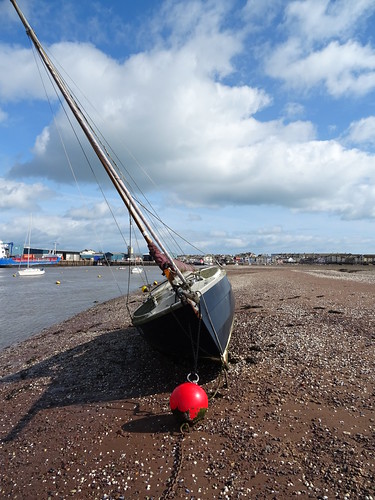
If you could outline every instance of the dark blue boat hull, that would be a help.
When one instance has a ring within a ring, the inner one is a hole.
[[[161,314],[139,325],[134,319],[138,316],[136,311],[133,322],[141,332],[147,341],[156,349],[170,356],[177,358],[181,357],[194,359],[197,354],[199,358],[209,358],[227,362],[227,354],[233,323],[235,302],[231,286],[225,273],[222,278],[202,294],[199,305],[201,320],[190,305],[181,303],[177,297],[173,306]]]

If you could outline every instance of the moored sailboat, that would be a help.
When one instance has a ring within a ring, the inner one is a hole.
[[[46,69],[50,74],[83,131],[111,181],[129,212],[130,216],[140,231],[148,247],[150,254],[162,271],[167,280],[152,290],[144,303],[133,313],[132,322],[144,335],[149,342],[159,350],[176,357],[191,355],[195,358],[201,357],[218,359],[226,364],[234,314],[234,298],[231,286],[224,270],[218,266],[212,266],[198,270],[177,261],[169,252],[149,222],[123,180],[110,156],[91,126],[89,125],[88,118],[78,104],[61,76],[47,55],[15,0],[10,0],[17,12]]]
[[[143,272],[143,268],[138,266],[131,268],[131,273],[134,274],[141,274]]]
[[[27,276],[28,277],[44,275],[45,271],[43,268],[25,267],[27,268],[21,269],[18,272],[19,277],[20,276],[24,276],[23,277]]]
[[[28,247],[26,262],[27,262],[26,267],[27,268],[21,268],[17,271],[19,276],[28,277],[44,275],[45,271],[43,268],[31,267],[30,264],[31,232],[32,220],[30,215],[30,223],[28,231]]]

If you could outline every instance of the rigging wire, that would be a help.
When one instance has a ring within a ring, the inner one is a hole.
[[[56,87],[52,78],[48,71],[46,71],[47,76],[55,93],[72,131],[79,145],[83,155],[89,167],[108,208],[117,227],[124,243],[127,245],[126,240],[115,216],[111,206],[100,184],[90,161],[74,127],[59,93],[57,92]],[[71,161],[62,136],[60,128],[57,122],[49,96],[40,70],[40,66],[37,59],[34,46],[29,39],[34,58],[46,97],[48,103],[50,108],[55,128],[57,132],[66,158],[78,192],[83,203],[86,204],[86,200],[81,190]],[[119,283],[114,274],[110,266],[109,265],[114,280],[120,292],[123,293]],[[102,247],[102,244],[96,229],[96,225],[93,225],[96,238]],[[107,264],[109,264],[105,254],[104,254]],[[43,68],[45,68],[45,66],[42,61]]]
[[[107,141],[90,114],[85,110],[87,122],[98,141],[105,150],[117,172],[130,191],[139,205],[146,211],[148,216],[152,216],[159,221],[176,247],[180,254],[184,253],[182,248],[176,238],[178,238],[202,255],[206,252],[200,249],[184,238],[164,222],[160,218],[149,200],[129,170],[124,164]],[[71,83],[75,87],[99,118],[99,113],[95,106],[87,97],[77,84],[57,61],[49,53],[55,64]],[[123,142],[122,145],[129,156],[135,162],[137,166],[153,185],[158,186],[135,156]],[[64,78],[64,82],[79,105],[83,107],[82,102]],[[165,236],[161,235],[161,231],[149,217],[148,220],[158,232],[158,233],[166,243]],[[137,191],[146,202],[142,203],[136,194]],[[61,98],[59,99],[62,106]],[[72,123],[71,128],[74,130]],[[99,188],[100,186],[96,178]],[[122,238],[125,242],[123,235]],[[83,149],[82,143],[81,148]],[[132,185],[129,180],[133,183]]]
[[[164,222],[158,215],[147,197],[131,174],[112,149],[88,113],[87,113],[87,122],[98,141],[105,150],[112,164],[123,181],[131,192],[135,200],[144,210],[150,223],[159,236],[165,243],[169,251],[171,242],[180,254],[184,253],[180,244],[178,243],[177,238],[190,246],[199,253],[204,254],[203,250],[200,249],[184,238]],[[127,247],[127,243],[125,237],[119,225],[116,217],[100,184],[90,161],[71,121],[67,112],[65,104],[57,91],[52,78],[47,70],[48,76],[67,119],[80,147],[87,163],[116,225],[123,241]],[[54,119],[55,125],[61,140],[75,182],[82,197],[74,171],[68,155],[49,100],[45,89],[46,94]],[[135,157],[125,145],[126,150],[142,171],[154,185],[156,185],[148,174]],[[135,188],[146,202],[144,204],[135,193]],[[69,86],[70,91],[78,103],[81,102]],[[92,108],[97,113],[96,109],[84,95],[81,91],[80,91]],[[78,87],[69,76],[69,78],[77,89]],[[112,153],[118,161],[118,163],[113,159]],[[99,239],[95,226],[95,230],[98,241]],[[32,43],[33,53],[35,49]],[[129,179],[134,183],[130,184]],[[63,82],[68,86],[66,81]],[[126,176],[123,175],[126,171]],[[172,250],[171,253],[176,253]],[[112,154],[107,150],[109,149]]]

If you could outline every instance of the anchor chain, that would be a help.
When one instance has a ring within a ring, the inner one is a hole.
[[[180,430],[181,431],[176,442],[174,453],[174,460],[173,469],[170,477],[168,481],[168,485],[166,489],[160,498],[163,500],[171,499],[175,497],[175,490],[177,486],[178,481],[182,465],[183,457],[183,452],[182,445],[185,435],[184,437],[185,432],[189,432],[190,428],[188,424],[185,423],[181,425]]]

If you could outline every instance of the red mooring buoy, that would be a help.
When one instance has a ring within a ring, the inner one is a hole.
[[[180,424],[187,423],[192,425],[203,418],[208,408],[208,398],[206,392],[194,382],[185,382],[175,388],[170,397],[170,407],[172,412]]]

